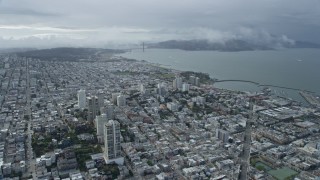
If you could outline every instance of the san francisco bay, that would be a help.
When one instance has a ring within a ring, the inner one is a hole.
[[[216,78],[220,80],[246,80],[256,82],[260,84],[278,86],[310,91],[320,94],[320,85],[319,81],[320,73],[320,51],[317,49],[289,49],[262,51],[221,52],[215,51],[190,51],[166,49],[148,49],[144,52],[141,50],[135,50],[122,54],[123,57],[146,61],[163,65],[169,68],[185,71],[192,71],[208,73],[212,78]],[[221,88],[244,91],[248,91],[252,92],[257,91],[262,88],[254,84],[241,82],[223,82],[214,84],[216,87]],[[303,101],[297,90],[292,90],[272,87],[272,89],[277,95],[294,99],[299,101]]]

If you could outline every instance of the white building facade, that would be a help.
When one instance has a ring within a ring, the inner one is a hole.
[[[117,121],[113,120],[109,120],[107,124],[105,124],[104,135],[105,147],[105,151],[104,156],[107,164],[115,162],[116,163],[119,165],[123,165],[124,161],[124,159],[125,158],[121,157],[121,144],[120,135],[121,137],[120,130],[120,123]]]

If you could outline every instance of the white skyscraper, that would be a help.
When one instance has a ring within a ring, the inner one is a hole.
[[[182,88],[183,93],[184,92],[189,91],[189,89],[190,85],[186,83],[183,83]]]
[[[104,156],[107,164],[114,162],[118,164],[119,165],[123,165],[124,161],[124,159],[125,158],[121,157],[121,149],[120,142],[121,144],[120,137],[120,123],[117,121],[113,120],[109,120],[107,124],[105,124],[104,135],[105,147],[105,151]]]
[[[175,77],[177,78],[173,80],[173,89],[176,89],[181,90],[182,88],[182,78],[180,77]]]
[[[78,105],[80,109],[84,109],[86,105],[86,97],[85,90],[82,90],[82,89],[78,91]]]
[[[126,100],[125,96],[121,95],[120,94],[117,98],[117,106],[122,107],[120,106],[125,106],[126,104]]]
[[[102,114],[102,115],[96,117],[96,123],[97,135],[98,141],[99,143],[103,143],[104,141],[104,129],[105,125],[108,121],[107,116],[106,114]]]

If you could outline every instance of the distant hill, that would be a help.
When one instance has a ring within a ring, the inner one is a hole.
[[[121,53],[125,51],[119,50],[108,49],[90,48],[73,48],[65,47],[67,48],[61,47],[63,48],[56,48],[39,50],[35,50],[24,52],[16,53],[20,56],[38,59],[43,60],[71,61],[88,60],[95,59],[101,57],[101,55],[110,54]]]
[[[320,48],[320,44],[315,43],[311,42],[303,41],[296,41],[294,45],[288,48]]]
[[[0,53],[11,53],[20,52],[24,52],[28,51],[35,50],[34,48],[2,48],[4,49],[0,49]]]
[[[279,44],[256,43],[243,40],[231,39],[233,40],[228,40],[224,42],[211,42],[208,40],[173,40],[165,41],[157,43],[149,44],[148,45],[149,48],[154,48],[175,49],[179,49],[193,51],[201,50],[224,51],[241,51],[264,50],[270,50],[279,48],[279,46],[283,48],[320,48],[320,45],[315,43],[305,42],[301,41],[297,41],[293,44],[285,43]]]

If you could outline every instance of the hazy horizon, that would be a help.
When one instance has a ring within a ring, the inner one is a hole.
[[[58,0],[53,1],[45,0],[0,0],[0,48],[16,48],[23,47],[40,48],[63,47],[93,47],[110,48],[123,47],[144,42],[156,42],[174,39],[182,40],[195,39],[207,39],[214,42],[222,42],[232,39],[241,39],[256,42],[280,44],[284,42],[293,43],[297,40],[301,40],[320,43],[320,38],[317,34],[320,29],[320,2],[316,0],[304,1],[248,0],[239,1],[235,0],[226,1],[218,0],[205,0],[201,1],[191,0],[181,1],[157,0],[140,0],[130,1],[120,0],[116,1],[110,0],[96,0],[92,1],[78,0],[70,0],[66,1]]]

